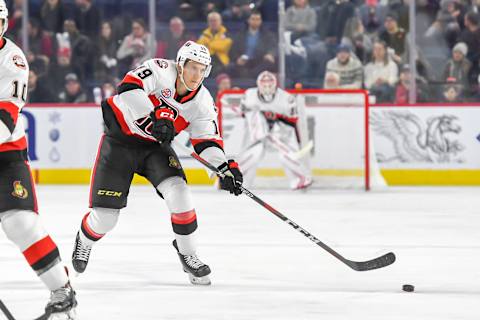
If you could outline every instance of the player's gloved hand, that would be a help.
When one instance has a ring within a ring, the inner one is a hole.
[[[235,194],[236,196],[241,195],[242,191],[240,187],[243,182],[243,176],[239,169],[238,164],[233,160],[228,160],[228,163],[226,162],[220,165],[218,168],[225,176],[224,178],[220,178],[220,185],[221,189],[229,191],[231,194]]]
[[[173,140],[175,136],[175,132],[174,121],[175,120],[173,111],[171,109],[163,107],[158,107],[158,105],[150,115],[153,123],[152,128],[152,134],[155,139],[162,143],[169,143]]]

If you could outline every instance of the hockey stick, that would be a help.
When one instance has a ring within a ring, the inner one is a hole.
[[[15,320],[15,319],[3,302],[4,301],[0,300],[0,308],[1,310],[7,318],[9,320]]]
[[[280,219],[285,222],[297,231],[322,248],[352,269],[358,271],[367,271],[385,267],[395,262],[395,256],[393,252],[391,252],[371,260],[365,261],[353,261],[345,258],[337,252],[310,233],[265,202],[241,185],[240,187],[244,194],[268,210]],[[175,142],[175,145],[184,152],[188,154],[201,163],[220,177],[226,176],[214,166],[193,151],[189,148],[179,143]]]

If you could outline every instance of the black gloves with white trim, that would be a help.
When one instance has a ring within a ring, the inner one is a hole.
[[[236,196],[241,195],[242,191],[240,187],[243,182],[243,176],[239,169],[237,162],[233,160],[228,160],[228,163],[226,162],[222,164],[218,167],[219,171],[226,175],[222,178],[220,178],[220,185],[221,189],[228,191]]]

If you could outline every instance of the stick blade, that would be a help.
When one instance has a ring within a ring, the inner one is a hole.
[[[395,253],[391,252],[384,255],[374,259],[367,261],[362,262],[348,261],[348,265],[353,269],[357,271],[368,271],[377,269],[385,267],[390,265],[394,263],[396,259]]]

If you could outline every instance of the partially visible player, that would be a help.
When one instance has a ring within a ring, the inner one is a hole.
[[[118,89],[118,94],[102,102],[103,117],[106,127],[105,135],[102,137],[91,180],[90,203],[91,210],[84,217],[77,235],[72,260],[75,270],[80,273],[85,271],[93,245],[115,226],[119,217],[120,210],[126,206],[129,189],[135,172],[148,179],[156,189],[157,193],[165,200],[170,212],[172,225],[175,238],[173,245],[178,253],[184,271],[188,273],[192,284],[210,285],[210,268],[197,257],[197,249],[194,239],[197,228],[197,218],[185,177],[183,169],[175,152],[170,145],[176,134],[184,130],[190,133],[190,138],[196,152],[220,169],[227,176],[220,181],[222,188],[236,195],[241,193],[240,185],[243,180],[242,175],[235,161],[226,159],[223,149],[223,142],[219,134],[216,109],[210,93],[202,84],[204,78],[208,76],[211,68],[211,57],[207,48],[192,41],[188,41],[179,49],[176,61],[160,59],[150,59],[136,69],[127,73]]]
[[[310,172],[302,162],[292,157],[294,153],[300,151],[301,139],[298,126],[298,112],[294,97],[284,90],[277,87],[277,80],[273,73],[264,70],[257,78],[257,87],[246,90],[241,102],[241,106],[246,122],[247,145],[238,158],[238,162],[243,171],[244,177],[244,186],[253,187],[257,168],[265,154],[268,146],[278,151],[282,164],[290,181],[290,188],[295,189],[305,189],[313,183]]]
[[[19,116],[21,110],[26,100],[29,67],[22,51],[10,40],[4,37],[8,24],[8,11],[4,0],[0,0],[0,220],[2,228],[8,238],[18,246],[29,264],[41,280],[51,292],[51,296],[45,310],[51,316],[47,319],[75,319],[75,309],[77,302],[64,265],[61,261],[58,248],[42,225],[39,218],[34,184],[27,157],[27,143],[23,123]]]

